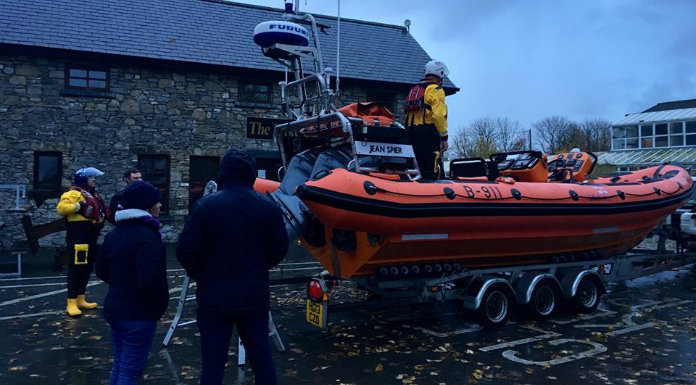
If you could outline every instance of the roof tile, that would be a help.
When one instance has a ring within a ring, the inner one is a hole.
[[[281,19],[282,10],[236,3],[211,0],[170,0],[164,3],[160,0],[73,0],[66,2],[51,0],[0,2],[0,43],[15,44],[146,57],[157,57],[169,60],[199,63],[214,63],[227,66],[282,71],[283,67],[271,60],[263,57],[259,48],[253,42],[253,29],[259,22]],[[411,84],[421,79],[423,65],[430,59],[429,55],[403,27],[346,19],[341,19],[341,77]],[[319,35],[325,63],[328,67],[336,67],[336,55],[337,19],[331,17],[315,15],[318,22],[332,27]],[[447,78],[444,86],[451,88],[456,87]]]

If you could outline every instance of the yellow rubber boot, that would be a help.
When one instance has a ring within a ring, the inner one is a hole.
[[[86,295],[82,294],[77,296],[76,303],[78,308],[83,309],[93,309],[99,306],[98,305],[98,304],[94,302],[88,302],[85,300],[85,296]]]
[[[80,316],[82,313],[78,307],[77,304],[77,299],[72,299],[68,298],[67,300],[67,304],[66,311],[69,316],[74,317]]]

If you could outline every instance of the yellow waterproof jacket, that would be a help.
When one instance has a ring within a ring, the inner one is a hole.
[[[58,214],[66,217],[68,221],[89,221],[91,220],[80,213],[80,201],[87,201],[80,191],[74,190],[70,190],[62,194],[59,202],[56,208]],[[97,221],[91,221],[95,223]]]
[[[424,93],[424,104],[430,106],[430,108],[424,108],[420,110],[408,113],[406,120],[406,126],[417,125],[432,124],[436,127],[442,139],[446,139],[448,134],[447,125],[447,107],[445,103],[445,93],[443,88],[436,84],[429,84]]]

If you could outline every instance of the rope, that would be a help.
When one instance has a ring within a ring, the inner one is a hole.
[[[391,191],[375,186],[379,192],[400,196],[417,197],[438,197],[445,196],[445,193],[437,194],[414,194]],[[663,193],[668,196],[674,195],[684,188],[678,184],[678,186],[672,193],[661,189],[645,194],[638,194],[626,192],[622,192],[624,196],[643,197]],[[515,199],[514,196],[496,198],[472,197],[455,193],[454,196],[477,201],[506,200]],[[523,198],[540,201],[562,201],[574,198],[570,196],[566,197],[552,198],[537,197],[526,195],[522,195]],[[586,196],[578,195],[578,199],[599,200],[611,199],[623,195],[618,193],[613,195],[599,197],[593,196]]]

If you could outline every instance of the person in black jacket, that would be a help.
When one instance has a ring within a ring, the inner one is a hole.
[[[109,205],[109,209],[110,215],[106,218],[109,222],[115,225],[115,213],[119,210],[123,209],[123,195],[124,189],[115,194],[110,201]],[[142,173],[136,168],[129,168],[124,174],[124,179],[126,183],[126,187],[131,183],[135,181],[142,181]]]
[[[159,214],[161,196],[158,190],[147,182],[137,181],[132,183],[124,190],[122,202],[124,207],[115,214],[116,227],[105,236],[101,255],[96,264],[97,276],[110,286],[105,299],[103,313],[112,330],[114,358],[108,385],[136,384],[143,371],[154,336],[156,324],[166,310],[169,299],[168,285],[166,273],[166,254],[160,232],[160,224],[157,218]]]
[[[202,363],[201,384],[222,384],[232,330],[235,325],[253,369],[256,384],[276,384],[276,376],[271,357],[268,335],[268,317],[270,305],[269,270],[277,265],[287,253],[289,241],[280,209],[268,199],[252,189],[256,176],[256,167],[253,158],[245,152],[231,148],[223,157],[219,170],[220,191],[204,197],[196,203],[179,238],[176,256],[191,278],[197,281],[197,323],[200,331]]]

